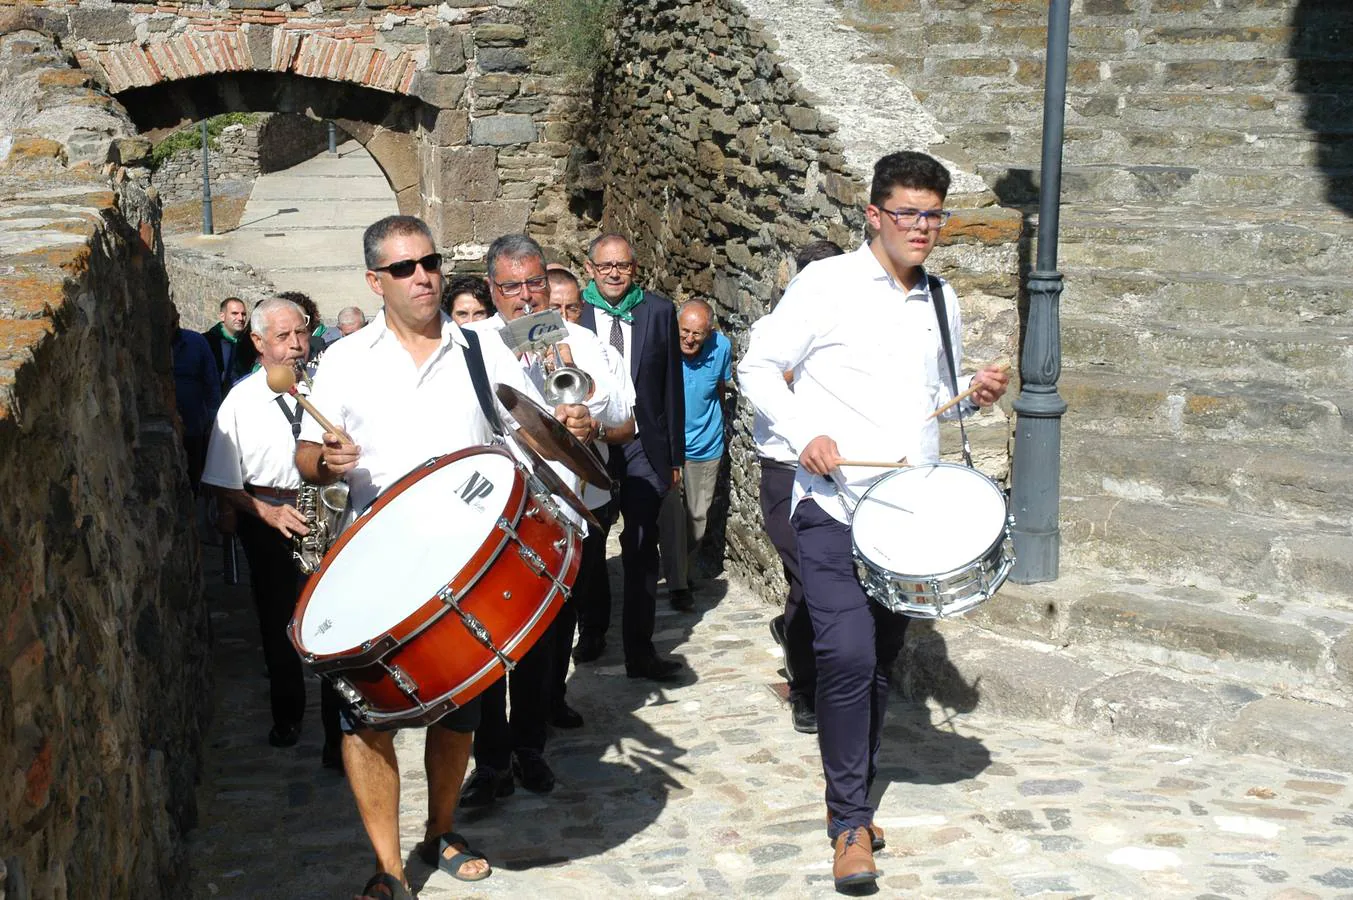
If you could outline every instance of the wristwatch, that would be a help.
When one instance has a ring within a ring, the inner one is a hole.
[[[596,440],[604,443],[607,430],[605,424],[598,421],[597,428]]]

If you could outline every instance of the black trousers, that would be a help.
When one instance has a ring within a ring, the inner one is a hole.
[[[627,663],[637,663],[656,655],[652,637],[655,628],[657,584],[659,575],[659,520],[664,497],[671,486],[671,472],[659,473],[653,469],[638,440],[624,445],[625,473],[618,492],[619,511],[624,520],[624,527],[620,538],[623,575],[622,629],[624,653]]]
[[[803,587],[800,575],[797,542],[789,513],[796,470],[794,465],[761,458],[760,504],[767,533],[779,556],[789,589],[785,605],[786,649],[786,668],[794,674],[789,686],[791,693],[804,697],[813,702],[816,689],[817,673],[813,645],[813,630],[811,618],[803,607]]]
[[[608,533],[616,517],[617,503],[613,501],[591,511],[603,527],[589,526],[589,531],[583,542],[579,571],[569,599],[557,618],[552,666],[553,709],[558,709],[564,701],[570,652],[573,646],[574,628],[584,634],[604,635],[609,626],[611,602],[610,584],[606,564],[606,545]]]
[[[557,617],[537,642],[522,658],[511,674],[497,680],[481,694],[480,722],[473,738],[473,753],[476,768],[487,768],[502,772],[508,769],[512,751],[524,749],[543,751],[545,745],[547,717],[551,709],[551,677],[556,637],[553,632],[559,623]],[[511,697],[511,717],[508,716],[507,703],[509,692]]]
[[[237,531],[249,565],[251,588],[258,616],[262,648],[269,675],[271,711],[274,725],[283,726],[300,723],[305,709],[305,675],[302,663],[286,634],[286,628],[294,613],[303,580],[291,557],[291,542],[270,526],[252,515],[243,513],[237,516]]]

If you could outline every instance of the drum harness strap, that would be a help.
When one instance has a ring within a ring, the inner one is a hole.
[[[942,284],[937,276],[926,273],[929,291],[938,320],[940,333],[951,384],[954,396],[959,394],[951,337],[949,331]],[[964,403],[959,403],[956,409],[960,428],[963,458],[968,468],[974,468],[972,461],[969,443],[963,421],[963,411]]]
[[[495,436],[502,438],[505,434],[504,427],[494,404],[482,351],[478,336],[473,330],[461,329],[467,343],[465,355],[473,388],[486,420]]]

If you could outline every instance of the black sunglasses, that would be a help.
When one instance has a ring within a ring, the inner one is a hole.
[[[397,279],[404,279],[413,276],[416,267],[421,265],[427,274],[439,273],[442,262],[442,255],[438,253],[433,253],[416,260],[410,259],[399,260],[383,266],[374,267],[371,271],[386,271],[393,277]]]

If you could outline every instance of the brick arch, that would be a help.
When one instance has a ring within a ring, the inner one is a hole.
[[[422,162],[418,133],[424,122],[437,113],[415,97],[384,92],[356,84],[276,73],[228,72],[179,80],[162,80],[153,85],[128,89],[115,95],[139,130],[150,135],[226,112],[267,112],[301,114],[331,120],[364,146],[370,153],[386,177],[402,213],[422,215]]]

